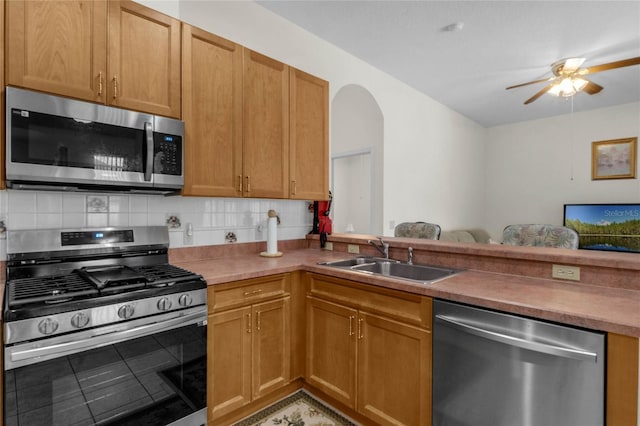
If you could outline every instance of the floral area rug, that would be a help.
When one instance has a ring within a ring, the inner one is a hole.
[[[346,418],[334,410],[330,407],[323,404],[309,395],[304,391],[299,391],[253,415],[235,424],[234,426],[271,426],[275,425],[288,426],[358,426],[358,424]]]

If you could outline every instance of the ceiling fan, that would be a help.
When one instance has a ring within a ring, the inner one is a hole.
[[[547,78],[528,82],[512,86],[506,88],[507,90],[533,84],[548,82],[549,84],[539,91],[533,96],[524,102],[525,105],[533,102],[544,94],[548,92],[558,96],[568,97],[582,91],[592,95],[601,91],[603,87],[583,77],[587,75],[608,70],[640,64],[640,57],[636,57],[593,66],[586,68],[579,68],[586,58],[570,58],[557,61],[552,64],[551,67],[554,76]]]

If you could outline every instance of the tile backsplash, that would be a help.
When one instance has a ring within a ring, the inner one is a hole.
[[[8,230],[19,229],[69,228],[90,227],[169,225],[170,247],[196,246],[225,244],[225,235],[229,232],[234,232],[238,242],[267,241],[267,211],[273,208],[279,215],[278,240],[303,238],[312,228],[312,217],[308,201],[261,199],[189,197],[174,196],[101,194],[13,190],[0,191],[0,217]],[[6,260],[6,236],[0,235],[0,260]],[[186,231],[190,225],[194,235],[188,236]]]

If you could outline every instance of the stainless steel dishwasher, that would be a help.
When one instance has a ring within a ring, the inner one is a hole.
[[[604,426],[605,388],[605,334],[439,300],[434,300],[433,361],[433,426]]]

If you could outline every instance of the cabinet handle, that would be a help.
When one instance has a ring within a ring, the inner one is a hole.
[[[114,76],[113,79],[113,86],[114,88],[113,97],[114,101],[118,96],[118,87],[117,76]]]
[[[251,313],[247,313],[249,314],[246,314],[246,331],[247,333],[251,333],[252,325],[251,317]]]
[[[296,195],[296,180],[292,180],[291,182],[292,186],[292,190],[291,194],[294,195]]]
[[[238,192],[242,193],[242,176],[240,175],[238,175],[237,184],[237,188]]]
[[[258,290],[249,291],[242,293],[245,295],[243,296],[248,296],[260,293],[262,292],[262,289],[256,289]]]
[[[260,331],[261,327],[261,312],[259,311],[257,311],[256,316],[256,327],[257,331]]]
[[[363,329],[362,324],[363,320],[364,319],[360,318],[358,320],[358,338],[359,340],[364,338]]]
[[[99,72],[98,91],[98,96],[100,96],[101,97],[103,93],[103,76],[102,71]]]
[[[248,194],[251,190],[250,189],[250,177],[248,174],[246,177],[246,190]]]
[[[355,334],[353,328],[353,321],[355,318],[354,316],[350,316],[349,319],[349,336],[353,336]]]

